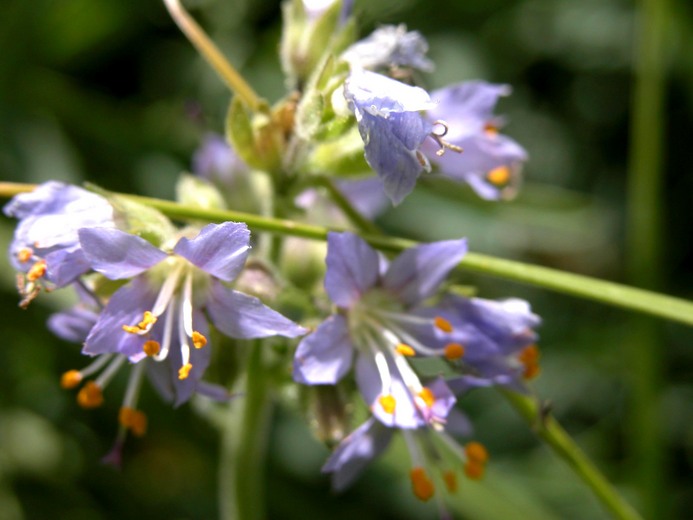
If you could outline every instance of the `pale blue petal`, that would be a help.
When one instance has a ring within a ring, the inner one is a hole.
[[[433,295],[451,270],[457,266],[467,251],[466,239],[459,239],[426,244],[410,248],[399,255],[390,265],[383,282],[383,286],[389,291],[397,296],[400,301],[407,305],[415,305]]]
[[[329,458],[321,470],[325,473],[333,473],[332,480],[333,488],[337,491],[342,491],[347,487],[360,475],[370,462],[380,455],[387,448],[394,432],[371,417],[342,441]]]
[[[80,243],[85,255],[95,271],[99,272],[111,279],[121,279],[130,278],[142,273],[165,259],[168,255],[140,237],[117,229],[99,228],[89,228],[79,230]]]
[[[362,295],[376,284],[379,276],[379,258],[377,253],[362,239],[356,235],[348,232],[342,233],[329,232],[328,236],[327,269],[325,280],[325,288],[331,300],[339,307],[348,308],[360,299]]]
[[[207,303],[207,309],[214,325],[222,332],[232,338],[245,339],[257,338],[278,335],[292,338],[305,334],[307,330],[277,312],[266,306],[257,298],[227,288],[218,282],[212,282]]]
[[[222,224],[209,224],[202,229],[197,237],[192,239],[181,238],[174,248],[174,253],[184,257],[199,268],[220,279],[229,282],[236,278],[245,264],[249,250],[250,233],[245,223],[226,222]]]
[[[354,350],[349,333],[346,319],[340,315],[334,315],[329,317],[299,343],[294,360],[293,376],[295,381],[304,384],[314,385],[319,384],[334,384],[340,380],[351,367]]]

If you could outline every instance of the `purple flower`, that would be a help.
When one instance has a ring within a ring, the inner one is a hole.
[[[85,341],[84,352],[90,355],[109,353],[122,354],[135,363],[148,355],[158,362],[168,358],[169,375],[178,380],[171,388],[177,404],[186,401],[197,387],[200,378],[209,362],[208,325],[205,313],[222,333],[234,338],[246,339],[279,335],[293,338],[306,332],[303,328],[261,303],[259,299],[231,289],[225,285],[236,278],[244,266],[249,248],[249,232],[245,223],[208,224],[197,233],[193,230],[184,231],[185,236],[160,250],[141,238],[118,230],[93,228],[81,230],[79,234],[82,248],[93,269],[111,279],[133,279],[113,294]]]
[[[431,96],[438,105],[427,111],[426,116],[433,124],[438,120],[445,128],[445,132],[435,143],[435,138],[427,141],[422,149],[442,174],[454,180],[468,183],[482,198],[494,200],[511,196],[516,192],[521,166],[527,159],[527,152],[512,139],[499,133],[502,120],[493,115],[493,111],[499,97],[509,95],[511,90],[508,85],[491,84],[481,81],[469,81],[431,92]],[[444,148],[449,145],[462,148],[461,154]]]
[[[21,306],[26,306],[39,293],[41,281],[45,281],[56,287],[62,287],[72,282],[90,269],[79,243],[78,230],[87,227],[114,228],[113,209],[105,198],[77,187],[58,182],[51,181],[38,186],[34,191],[15,196],[4,208],[4,214],[20,219],[9,249],[10,259],[15,269],[25,274],[20,280]]]
[[[192,160],[192,169],[195,174],[203,178],[222,186],[231,187],[237,180],[239,176],[244,176],[248,174],[249,170],[248,166],[241,160],[228,143],[222,136],[215,134],[208,134],[194,154]]]
[[[360,133],[365,145],[365,157],[369,164],[377,173],[384,185],[385,192],[394,204],[399,204],[413,189],[420,172],[430,170],[430,165],[419,149],[434,126],[422,116],[421,111],[430,109],[435,106],[427,92],[419,87],[413,87],[373,72],[365,71],[352,72],[345,83],[344,90],[345,98],[355,115]]]
[[[356,379],[362,394],[377,419],[385,425],[408,429],[443,423],[456,400],[443,381],[438,379],[426,387],[405,358],[419,352],[426,355],[439,355],[435,328],[441,326],[442,317],[428,317],[424,312],[432,309],[423,303],[433,295],[450,270],[457,265],[466,252],[466,240],[445,241],[411,248],[389,263],[359,237],[350,233],[329,233],[328,238],[327,269],[325,281],[326,292],[339,310],[299,343],[294,362],[294,380],[306,384],[335,384],[355,365]],[[428,346],[423,342],[431,337],[436,344]]]
[[[408,67],[430,73],[433,69],[433,64],[426,56],[428,45],[424,37],[417,31],[407,31],[406,26],[402,24],[397,26],[391,25],[383,26],[377,29],[369,36],[350,46],[342,55],[342,59],[348,62],[353,69],[363,69],[372,70],[385,69],[393,67]]]

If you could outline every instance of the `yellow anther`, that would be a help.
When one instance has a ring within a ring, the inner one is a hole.
[[[443,479],[445,483],[446,487],[450,493],[455,493],[457,490],[457,477],[453,471],[448,470],[448,471],[443,472]]]
[[[444,318],[439,316],[437,316],[434,320],[434,325],[440,330],[446,333],[450,333],[454,330],[450,322]]]
[[[183,380],[187,378],[189,375],[190,371],[192,368],[192,364],[188,363],[187,363],[181,367],[178,372],[178,376],[179,380]]]
[[[424,469],[420,467],[413,467],[410,472],[410,477],[412,484],[412,491],[417,498],[422,501],[428,501],[434,494],[435,489],[433,483],[427,475]]]
[[[141,330],[138,326],[122,325],[122,330],[129,333],[136,334],[140,333],[142,331]]]
[[[458,343],[451,343],[446,345],[444,351],[444,356],[449,360],[455,360],[459,359],[464,356],[465,352],[465,347]]]
[[[161,347],[158,341],[152,340],[147,340],[143,346],[143,350],[147,356],[155,356],[160,353]]]
[[[45,260],[40,260],[34,263],[27,273],[27,279],[32,282],[37,280],[45,275],[47,268]]]
[[[87,409],[99,407],[103,404],[103,395],[101,387],[93,381],[88,381],[80,390],[77,395],[77,403],[83,408]]]
[[[479,480],[483,477],[485,470],[484,464],[476,462],[470,460],[465,464],[464,469],[465,475],[469,478],[473,480]]]
[[[197,331],[193,331],[192,338],[193,344],[196,349],[199,349],[203,347],[207,344],[207,338],[201,333]]]
[[[540,370],[539,362],[540,354],[537,345],[530,345],[522,350],[518,356],[518,360],[524,365],[524,370],[523,374],[524,378],[529,379],[535,378],[539,374]]]
[[[488,459],[488,452],[484,446],[484,445],[478,442],[473,441],[468,443],[464,446],[465,453],[469,461],[481,464],[485,464]]]
[[[77,370],[70,370],[62,374],[61,378],[60,383],[61,388],[66,389],[70,389],[74,388],[80,384],[83,377],[81,373]]]
[[[395,397],[389,394],[379,397],[378,401],[381,406],[386,413],[391,415],[394,414],[396,403]]]
[[[142,330],[149,330],[150,326],[156,323],[157,319],[152,313],[151,311],[145,311],[143,314],[143,318],[141,322],[138,323],[138,327]]]
[[[403,343],[399,343],[395,348],[395,351],[400,354],[407,357],[411,357],[415,356],[416,353],[414,349],[410,346]]]
[[[25,263],[29,261],[33,255],[33,250],[29,248],[21,248],[17,253],[17,257],[20,263]]]
[[[119,423],[125,428],[131,430],[133,434],[139,437],[143,436],[146,432],[147,428],[147,416],[142,412],[129,407],[121,407],[118,419]]]
[[[509,167],[505,166],[501,166],[491,170],[487,173],[486,178],[490,183],[494,185],[499,186],[507,184],[511,176],[511,172]]]
[[[435,402],[435,397],[432,391],[428,387],[424,387],[417,395],[423,400],[427,407],[432,407]]]

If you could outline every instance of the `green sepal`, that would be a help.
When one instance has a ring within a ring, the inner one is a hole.
[[[115,194],[90,183],[85,186],[90,190],[106,198],[113,208],[116,227],[131,234],[140,236],[158,248],[176,234],[176,229],[169,219],[157,210],[147,205],[141,204],[127,197]]]
[[[184,205],[197,207],[203,209],[215,210],[216,209],[226,209],[226,205],[223,197],[219,190],[211,183],[204,179],[188,174],[182,174],[179,178],[176,184],[176,201]]]
[[[351,126],[350,130],[338,139],[322,144],[315,149],[308,161],[308,171],[319,174],[358,175],[372,171],[365,159],[363,142],[356,126]]]
[[[250,167],[269,172],[276,171],[281,163],[281,156],[283,149],[283,140],[282,131],[267,114],[257,113],[252,120],[241,98],[236,97],[232,99],[227,116],[226,123],[227,136],[236,152]]]

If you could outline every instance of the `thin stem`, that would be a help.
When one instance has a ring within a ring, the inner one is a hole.
[[[262,111],[266,105],[237,71],[226,59],[218,48],[183,7],[179,0],[164,0],[167,9],[178,26],[197,50],[208,62],[230,89],[249,107],[255,111]]]
[[[372,234],[382,234],[380,229],[372,222],[366,218],[355,208],[344,194],[340,191],[331,178],[323,176],[317,178],[318,183],[326,189],[332,200],[342,211],[346,216],[360,231]]]
[[[632,103],[630,168],[628,181],[627,258],[626,267],[630,282],[651,289],[659,289],[662,284],[662,172],[665,114],[665,89],[669,28],[669,3],[665,0],[640,0],[639,5],[635,65],[635,85]],[[635,475],[643,502],[643,510],[648,518],[661,518],[668,516],[665,507],[664,492],[666,488],[662,431],[662,415],[660,406],[663,359],[662,350],[652,347],[660,342],[661,334],[659,324],[649,319],[632,322],[626,344],[632,368],[631,437]]]
[[[574,441],[565,431],[555,418],[549,414],[543,414],[540,406],[536,399],[513,392],[502,390],[502,392],[512,406],[557,455],[565,461],[573,470],[590,488],[606,509],[616,518],[622,520],[640,520],[641,516],[625,501]]]
[[[219,469],[219,484],[220,518],[224,520],[262,520],[265,516],[264,506],[265,502],[264,475],[265,460],[272,403],[270,397],[263,365],[262,345],[260,341],[255,341],[251,344],[243,383],[243,395],[231,401],[228,412],[228,417],[223,431],[221,457]]]
[[[535,286],[578,297],[687,324],[693,326],[693,302],[655,292],[544,267],[469,252],[460,263],[461,268],[467,270]],[[182,205],[171,201],[132,195],[113,193],[156,209],[172,218],[184,220],[205,220],[210,222],[239,221],[245,222],[253,230],[325,241],[329,231],[344,231],[340,229],[329,228],[229,210],[214,210]],[[364,239],[374,247],[383,251],[398,252],[418,244],[414,241],[395,237],[361,234]],[[0,196],[10,196],[32,190],[34,186],[0,182]]]

